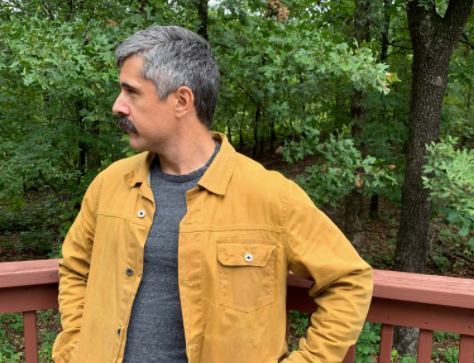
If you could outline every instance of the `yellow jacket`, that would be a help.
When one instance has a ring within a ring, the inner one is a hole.
[[[236,152],[223,134],[213,133],[214,139],[221,144],[221,150],[196,187],[186,193],[187,213],[180,224],[178,261],[179,286],[188,359],[190,363],[278,363],[287,352],[286,332],[286,291],[288,270],[301,277],[315,280],[309,293],[320,307],[312,316],[307,338],[300,341],[300,349],[284,359],[284,363],[312,363],[341,362],[349,346],[356,341],[369,307],[372,291],[372,270],[359,256],[338,228],[321,212],[317,209],[303,190],[277,172],[267,171],[259,164]],[[54,361],[58,363],[116,363],[122,362],[128,324],[135,295],[142,276],[144,244],[151,226],[155,208],[153,196],[148,179],[150,164],[156,154],[146,152],[117,162],[98,175],[86,192],[81,211],[65,239],[59,271],[59,301],[63,330],[56,339],[53,350]]]

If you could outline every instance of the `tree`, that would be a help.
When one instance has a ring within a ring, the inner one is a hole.
[[[442,104],[447,86],[449,65],[453,52],[463,33],[464,27],[472,10],[473,0],[450,0],[444,16],[440,14],[434,0],[407,0],[406,5],[409,30],[413,48],[412,83],[409,122],[409,136],[407,146],[407,155],[405,179],[402,189],[402,210],[395,257],[395,268],[399,271],[424,273],[425,269],[431,208],[431,203],[428,199],[430,191],[424,188],[422,178],[423,166],[427,164],[425,157],[427,153],[425,145],[438,140]],[[417,340],[413,336],[416,332],[405,330],[396,334],[396,345],[402,352],[414,354]]]
[[[360,252],[362,245],[362,225],[361,216],[363,208],[363,201],[361,192],[362,186],[360,182],[359,185],[355,185],[348,196],[345,197],[344,214],[344,231],[346,236],[351,242],[356,249]],[[366,150],[363,138],[367,115],[366,109],[363,104],[366,97],[366,92],[362,89],[354,89],[350,107],[351,123],[351,136],[355,139],[359,141],[359,150],[361,151],[362,157],[366,157]],[[366,0],[355,0],[354,20],[354,36],[360,46],[371,42],[370,33],[370,24],[369,19],[370,1]]]

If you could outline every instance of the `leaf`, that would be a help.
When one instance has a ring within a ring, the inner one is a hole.
[[[470,231],[469,224],[464,224],[460,230],[459,229],[458,235],[464,237],[468,235]]]
[[[442,210],[445,215],[447,220],[452,223],[456,222],[461,216],[461,215],[462,214],[455,210],[447,208],[446,208]]]
[[[474,237],[473,237],[468,241],[468,245],[471,247],[471,251],[474,255]]]

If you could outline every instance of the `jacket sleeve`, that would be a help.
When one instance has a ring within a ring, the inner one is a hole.
[[[306,339],[302,338],[299,343],[299,350],[291,353],[284,363],[337,363],[342,361],[349,347],[356,342],[368,312],[373,288],[372,269],[359,255],[344,235],[326,215],[317,209],[305,192],[291,181],[288,203],[287,237],[286,244],[289,268],[297,276],[315,281],[308,293],[318,305],[318,310],[311,315],[311,322]]]
[[[78,343],[81,325],[83,309],[91,259],[92,249],[95,232],[97,211],[102,174],[99,174],[89,187],[84,197],[79,214],[70,229],[63,244],[62,250],[63,258],[59,263],[59,309],[63,331],[57,337],[54,344],[52,354],[53,360],[57,363],[66,363],[74,361],[73,357],[75,349]]]

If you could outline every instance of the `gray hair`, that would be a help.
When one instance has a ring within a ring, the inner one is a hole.
[[[173,92],[183,85],[191,89],[195,98],[194,103],[198,119],[210,129],[216,107],[220,78],[216,60],[211,51],[210,46],[205,39],[189,30],[175,26],[154,26],[136,33],[125,40],[118,48],[116,52],[116,65],[120,68],[128,57],[135,55],[143,56],[145,60],[141,75],[154,83],[159,100],[164,101]]]

